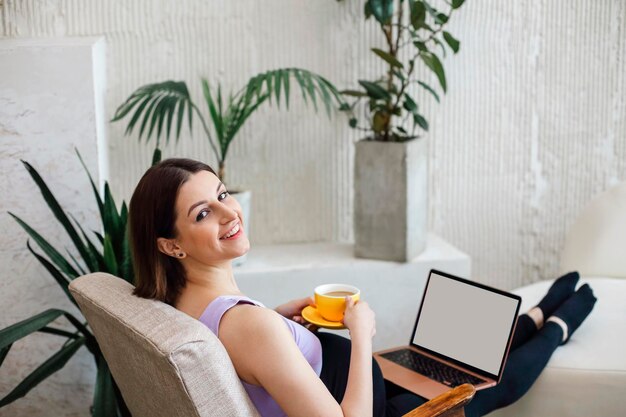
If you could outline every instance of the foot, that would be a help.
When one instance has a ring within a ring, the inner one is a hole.
[[[564,275],[554,281],[548,292],[539,303],[537,306],[542,312],[544,317],[549,317],[567,300],[574,294],[576,285],[580,277],[579,273],[575,271]]]
[[[554,317],[562,321],[566,326],[564,330],[564,336],[562,344],[566,344],[574,332],[591,312],[597,300],[591,288],[588,284],[584,284],[565,302],[554,312],[553,316],[548,319],[548,321],[555,321],[562,326],[562,323],[558,323],[558,320],[553,320]]]

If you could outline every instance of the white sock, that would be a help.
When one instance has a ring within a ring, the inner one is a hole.
[[[543,327],[544,322],[544,318],[543,311],[538,307],[534,307],[526,313],[533,321],[538,329],[542,329],[540,328]]]
[[[568,327],[566,323],[560,318],[556,316],[550,316],[547,320],[546,322],[553,322],[557,324],[562,328],[563,334],[562,342],[566,342],[568,335]]]

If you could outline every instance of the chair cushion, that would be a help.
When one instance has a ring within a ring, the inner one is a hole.
[[[104,273],[96,273],[81,277],[71,282],[70,289],[94,333],[114,377],[130,410],[134,417],[221,416],[244,417],[259,416],[246,393],[223,346],[210,330],[198,321],[168,305],[157,301],[140,298],[132,295],[133,286],[123,280]]]
[[[565,240],[563,251],[561,257],[561,271],[577,270],[584,276],[599,276],[620,278],[626,278],[626,262],[624,258],[624,238],[626,234],[626,181],[596,196],[585,208],[570,228]]]
[[[626,280],[607,278],[587,278],[580,281],[589,283],[598,299],[590,315],[573,335],[566,345],[559,347],[534,385],[524,397],[513,405],[489,415],[494,417],[553,416],[565,416],[572,417],[581,416],[622,415],[626,407],[626,321]],[[522,297],[521,312],[527,311],[536,304],[547,291],[553,281],[542,281],[512,291]]]

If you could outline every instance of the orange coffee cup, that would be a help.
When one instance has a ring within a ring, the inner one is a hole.
[[[360,290],[353,286],[345,284],[325,284],[315,288],[314,293],[314,297],[318,312],[325,319],[329,321],[337,322],[342,321],[346,306],[345,296],[351,296],[356,303],[360,298]]]

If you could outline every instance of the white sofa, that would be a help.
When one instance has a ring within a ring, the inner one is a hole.
[[[592,312],[566,345],[557,349],[543,373],[525,396],[519,401],[507,408],[491,413],[489,417],[594,416],[626,416],[626,183],[622,183],[596,197],[584,210],[569,231],[561,257],[561,272],[577,270],[582,274],[581,283],[589,282],[598,300]],[[537,304],[551,284],[551,281],[542,281],[513,291],[522,297],[522,312]]]

